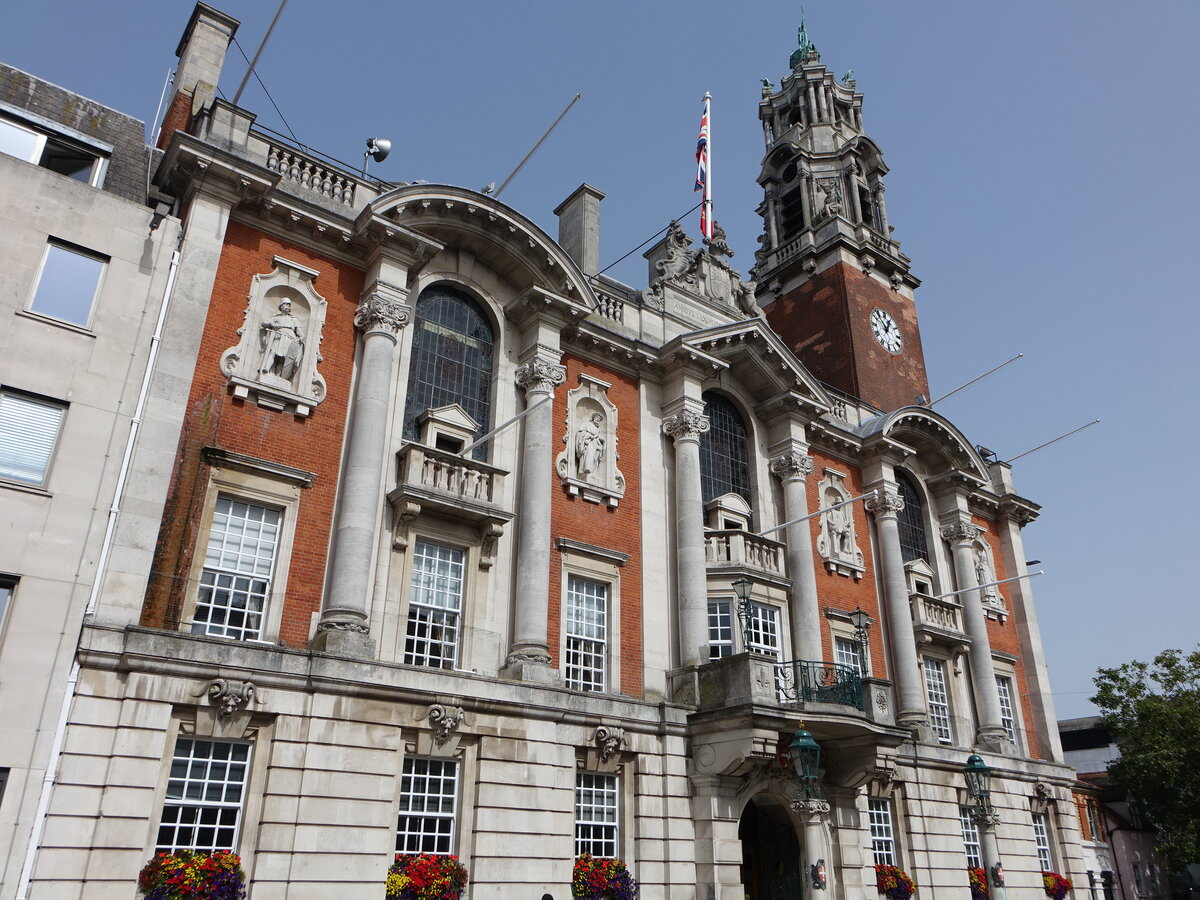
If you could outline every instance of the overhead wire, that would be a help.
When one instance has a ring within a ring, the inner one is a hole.
[[[602,269],[594,275],[587,276],[591,280],[596,280],[601,275],[621,262],[665,232],[670,228],[669,224],[658,231],[607,266]],[[676,222],[686,217],[696,210],[702,205],[703,200],[692,207],[683,214],[671,221]]]
[[[289,124],[260,77],[256,71],[254,71],[254,77],[266,95],[272,106],[287,130],[292,139],[295,143],[300,144],[299,140],[294,133]],[[249,58],[235,36],[232,41],[246,61],[248,66],[251,64]]]

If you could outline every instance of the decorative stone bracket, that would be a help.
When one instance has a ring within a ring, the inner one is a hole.
[[[222,679],[212,679],[195,697],[207,696],[210,706],[197,709],[193,734],[204,737],[228,737],[241,738],[245,736],[252,714],[248,707],[255,701],[258,692],[253,682]]]
[[[449,757],[457,755],[461,738],[459,730],[465,719],[465,710],[460,707],[441,704],[432,704],[421,717],[420,721],[428,721],[430,729],[418,731],[416,751],[418,755],[427,756]]]
[[[590,771],[603,772],[615,772],[621,763],[621,752],[626,743],[626,737],[624,729],[602,725],[596,728],[591,739],[592,747],[589,747],[587,755],[587,767]]]

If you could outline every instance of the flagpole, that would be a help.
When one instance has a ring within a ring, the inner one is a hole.
[[[695,190],[702,192],[700,221],[702,237],[706,240],[711,240],[713,235],[711,176],[710,106],[711,94],[707,92],[702,99],[703,107],[696,153],[697,168],[696,173]]]
[[[712,192],[713,170],[712,133],[711,104],[711,94],[707,91],[704,97],[705,116],[708,120],[708,128],[709,134],[707,146],[707,176],[705,181],[704,202],[706,215],[703,217],[706,225],[704,237],[711,240],[713,233],[713,207]]]

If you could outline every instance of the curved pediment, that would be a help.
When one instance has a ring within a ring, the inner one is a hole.
[[[986,483],[990,477],[986,463],[972,444],[948,419],[925,407],[909,406],[878,416],[864,423],[855,431],[865,440],[876,436],[892,438],[914,449],[930,467],[932,473],[939,473],[949,469],[957,470],[970,479]]]
[[[682,335],[679,341],[727,364],[731,373],[760,405],[773,401],[793,402],[805,407],[815,417],[828,412],[833,406],[832,398],[763,319],[756,318]]]
[[[513,286],[517,294],[531,287],[559,295],[592,311],[598,305],[588,281],[576,264],[558,244],[529,219],[496,199],[468,189],[446,185],[412,184],[397,188],[376,199],[361,215],[386,219],[438,241],[448,250],[461,250],[470,253],[476,262],[487,267]]]

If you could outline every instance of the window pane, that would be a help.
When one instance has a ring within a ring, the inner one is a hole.
[[[65,409],[61,406],[12,393],[0,392],[0,477],[40,486],[44,483],[47,470],[59,433]]]
[[[733,636],[731,606],[730,601],[717,601],[708,603],[709,643],[709,659],[716,659],[723,658],[733,654]]]
[[[192,739],[180,737],[176,743],[157,840],[156,852],[235,850],[250,756],[250,745],[246,743]]]
[[[61,141],[49,138],[40,159],[41,166],[55,172],[89,184],[97,161],[96,155],[71,146]]]
[[[453,760],[410,757],[405,757],[402,775],[400,808],[397,826],[396,853],[422,853],[449,854],[454,853],[458,764]]]
[[[88,323],[104,263],[101,259],[80,253],[51,243],[31,307],[36,312],[81,325]]]
[[[839,637],[835,639],[834,654],[836,663],[853,668],[858,675],[863,675],[861,651],[860,645],[857,641]]]
[[[482,311],[468,296],[443,285],[435,285],[423,291],[417,302],[413,328],[413,339],[403,432],[405,440],[418,440],[418,418],[425,410],[457,403],[486,431],[490,424],[491,395],[494,347],[493,331]],[[472,455],[479,459],[486,458],[487,444],[474,449]]]
[[[1039,861],[1042,871],[1051,871],[1053,867],[1046,816],[1041,813],[1033,813],[1032,817],[1035,839],[1035,845],[1037,850]]]
[[[203,634],[240,639],[259,639],[262,635],[263,620],[270,589],[282,518],[281,511],[222,495],[217,498],[193,620],[193,630]]]
[[[929,561],[930,557],[928,549],[921,495],[912,481],[904,472],[896,471],[896,477],[900,494],[904,502],[904,507],[899,514],[897,522],[903,560],[907,562],[920,558]]]
[[[618,837],[618,780],[616,775],[579,772],[577,776],[575,808],[575,857],[587,853],[595,857],[612,858],[617,855]]]
[[[781,659],[781,645],[779,631],[779,616],[777,608],[756,603],[751,605],[747,631],[749,642],[748,650],[760,652],[777,659]]]
[[[37,162],[39,158],[43,140],[43,136],[38,133],[4,120],[0,120],[0,151],[28,162]]]
[[[980,839],[978,828],[973,818],[970,807],[960,807],[960,822],[967,864],[971,868],[977,868],[983,866]]]
[[[997,675],[996,680],[1002,724],[1010,741],[1017,742],[1016,727],[1012,696],[1011,683],[1007,677]]]
[[[604,692],[606,687],[608,584],[569,575],[567,581],[565,684],[568,688],[585,691]]]
[[[749,503],[751,499],[747,429],[739,412],[727,398],[714,392],[705,392],[702,397],[710,424],[709,430],[700,436],[701,479],[704,503],[729,493],[738,494]]]
[[[931,725],[940,742],[949,744],[953,742],[948,694],[946,684],[944,663],[940,660],[925,658],[924,667],[927,695],[927,699]]]
[[[404,658],[406,664],[450,669],[456,665],[464,580],[464,550],[419,539],[415,544]]]
[[[875,865],[897,865],[895,849],[890,800],[883,798],[870,798],[868,804],[869,824]]]

